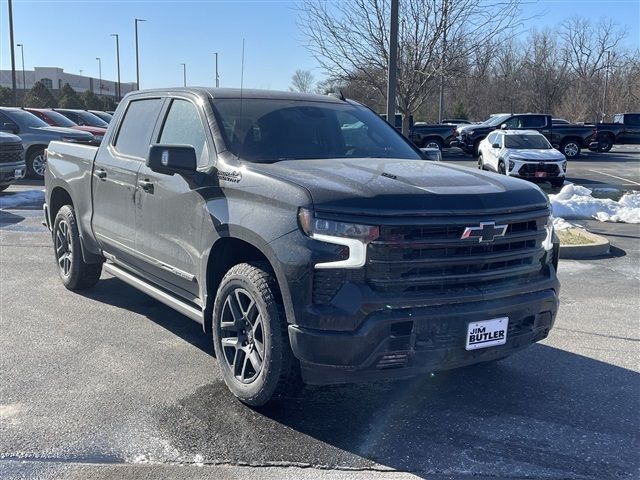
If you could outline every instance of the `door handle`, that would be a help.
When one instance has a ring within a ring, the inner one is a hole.
[[[141,189],[147,193],[153,194],[154,192],[154,187],[153,183],[147,180],[138,180],[138,185]]]
[[[94,174],[95,174],[95,176],[101,180],[105,180],[107,176],[107,172],[106,170],[101,168],[101,169],[96,170]]]

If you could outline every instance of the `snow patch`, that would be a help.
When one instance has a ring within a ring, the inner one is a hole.
[[[571,184],[565,186],[557,195],[548,195],[552,206],[552,215],[558,219],[595,219],[604,222],[640,223],[640,193],[624,194],[620,200],[593,198],[591,190],[585,187]]]
[[[24,191],[20,191],[12,194],[11,193],[0,196],[0,209],[14,208],[22,206],[31,205],[35,204],[41,206],[44,202],[45,197],[44,190],[28,190]]]
[[[575,228],[576,226],[562,218],[558,218],[554,217],[553,220],[553,224],[554,228],[556,231],[569,229],[570,228]]]

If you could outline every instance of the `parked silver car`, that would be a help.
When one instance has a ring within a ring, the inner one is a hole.
[[[27,174],[32,177],[43,179],[46,163],[44,152],[50,141],[63,141],[75,143],[91,144],[94,139],[92,134],[68,128],[52,127],[34,115],[19,108],[5,107],[0,107],[0,131],[14,134],[19,136],[23,143]]]

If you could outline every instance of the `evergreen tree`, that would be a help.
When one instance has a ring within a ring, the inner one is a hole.
[[[12,90],[9,88],[0,86],[0,106],[9,106],[13,103]]]
[[[102,110],[102,103],[99,97],[92,92],[91,90],[87,90],[81,95],[81,99],[85,105],[86,109],[93,110]]]
[[[100,110],[105,111],[113,111],[116,109],[117,105],[113,98],[106,96],[105,96],[101,98],[101,100],[102,104]]]
[[[24,106],[35,108],[52,108],[57,106],[57,102],[55,98],[48,88],[41,81],[37,81],[33,86],[26,94],[24,98]]]
[[[79,109],[84,109],[85,106],[82,100],[75,90],[67,83],[63,87],[61,91],[61,95],[58,101],[58,105],[60,108]]]

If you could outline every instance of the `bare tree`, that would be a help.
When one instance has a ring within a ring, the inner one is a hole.
[[[309,93],[314,91],[315,80],[313,75],[311,71],[298,69],[292,77],[292,85],[290,86],[290,90],[305,93]]]
[[[439,85],[440,76],[450,77],[455,63],[442,60],[465,56],[480,47],[488,44],[499,34],[510,31],[517,25],[520,0],[402,0],[400,12],[398,63],[397,108],[404,115],[403,132],[407,133],[409,116],[417,111]],[[302,0],[300,26],[307,40],[307,47],[331,78],[349,82],[358,79],[370,90],[374,90],[386,99],[386,75],[388,64],[390,0],[354,0],[331,3],[320,0]]]

